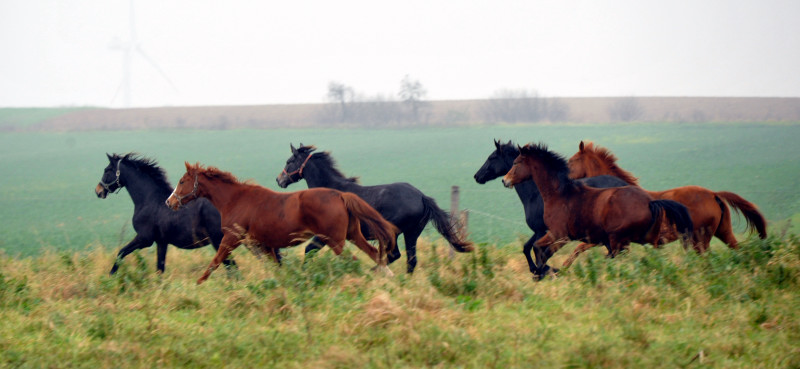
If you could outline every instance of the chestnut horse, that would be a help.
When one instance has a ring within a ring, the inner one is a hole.
[[[663,191],[647,191],[648,194],[657,199],[674,200],[687,207],[693,222],[694,231],[691,240],[694,248],[699,254],[708,250],[711,237],[715,236],[732,248],[736,248],[738,243],[734,235],[731,223],[731,214],[726,203],[734,209],[744,215],[750,231],[756,230],[762,240],[767,236],[765,219],[756,206],[735,193],[723,191],[715,192],[699,186],[685,186]],[[630,173],[616,165],[617,158],[606,148],[597,147],[591,142],[585,143],[581,141],[578,152],[571,157],[568,162],[570,177],[574,179],[602,175],[612,175],[622,179],[632,186],[638,186],[638,179]],[[663,235],[668,242],[677,239],[678,235],[673,232],[668,232]]]
[[[548,248],[554,253],[570,240],[604,244],[607,248],[609,257],[614,257],[631,242],[658,244],[661,223],[664,218],[689,235],[692,230],[692,223],[687,210],[683,205],[671,200],[655,200],[639,187],[632,186],[605,188],[593,188],[569,178],[566,159],[548,150],[544,144],[529,144],[520,148],[520,154],[514,161],[512,168],[503,178],[503,184],[510,188],[519,183],[532,179],[539,189],[544,205],[543,219],[548,228],[547,233],[534,243],[537,262],[546,263],[544,251]]]
[[[276,251],[280,248],[297,245],[315,235],[325,241],[337,255],[342,253],[346,239],[352,241],[383,269],[392,274],[386,265],[385,254],[395,246],[396,228],[365,202],[356,195],[325,188],[319,188],[289,193],[279,193],[249,182],[241,182],[230,173],[211,167],[205,168],[199,164],[193,165],[186,162],[186,171],[171,195],[166,200],[167,206],[174,210],[194,199],[207,198],[219,210],[222,220],[223,237],[218,252],[207,269],[196,283],[201,284],[241,243],[255,241],[260,249],[278,261]],[[368,243],[361,231],[361,222],[366,223],[379,243],[378,251]]]

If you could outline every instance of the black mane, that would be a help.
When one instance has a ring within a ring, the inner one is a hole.
[[[160,186],[167,188],[172,192],[172,187],[167,178],[166,172],[160,167],[154,159],[147,158],[135,153],[128,153],[122,156],[115,153],[111,159],[113,161],[117,161],[121,159],[127,164],[133,167],[137,170],[145,174],[154,180]]]
[[[298,152],[311,154],[313,152],[312,160],[322,165],[322,170],[327,170],[332,176],[344,179],[350,182],[358,183],[358,177],[348,177],[338,169],[335,161],[328,151],[320,152],[315,152],[315,146],[301,146],[298,150]]]
[[[555,175],[559,182],[561,191],[573,189],[577,186],[576,182],[572,180],[568,177],[569,171],[567,160],[560,154],[550,151],[545,143],[537,143],[539,144],[530,143],[520,148],[520,155],[538,159],[542,164],[547,172]]]
[[[501,143],[498,141],[496,141],[497,150],[500,154],[514,158],[519,155],[519,150],[517,146],[510,141],[506,143]]]

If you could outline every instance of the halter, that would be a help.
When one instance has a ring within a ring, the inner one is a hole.
[[[101,179],[99,183],[106,191],[113,193],[115,193],[121,190],[122,186],[120,182],[120,166],[122,159],[121,157],[117,162],[116,177],[115,181],[110,183],[106,183]],[[112,184],[116,184],[118,186],[116,190],[114,191],[111,190],[110,187]]]
[[[196,198],[196,193],[198,189],[198,175],[197,173],[195,174],[193,190],[189,193],[183,196],[179,195],[173,191],[172,195],[176,197],[178,201],[179,208],[182,204],[182,200],[191,196],[195,195]]]
[[[282,173],[286,175],[290,178],[296,174],[298,174],[299,178],[303,178],[302,175],[304,169],[307,163],[311,157],[314,153],[315,152],[311,152],[307,157],[298,169],[289,173],[286,170],[286,168],[283,169]]]

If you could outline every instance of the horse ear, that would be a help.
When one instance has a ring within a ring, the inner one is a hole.
[[[187,161],[185,161],[185,166],[187,173],[190,172],[193,168],[193,166]]]
[[[496,139],[495,138],[494,142],[496,149],[499,150],[500,148],[500,141]]]
[[[107,153],[106,152],[107,158],[108,156],[109,161],[113,161],[113,159],[112,155],[111,155]]]
[[[584,146],[584,142],[582,141],[580,141],[579,146],[579,152],[583,153],[585,148]]]
[[[294,145],[290,143],[290,148],[293,155],[296,155],[298,153],[297,149],[293,146]]]

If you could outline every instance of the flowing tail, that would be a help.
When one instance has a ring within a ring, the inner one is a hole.
[[[424,208],[424,215],[421,220],[421,224],[425,224],[432,220],[437,231],[448,241],[455,251],[462,253],[474,251],[474,247],[472,243],[462,238],[454,224],[451,220],[451,217],[436,204],[435,200],[427,196],[423,195],[422,200]]]
[[[669,200],[657,200],[649,202],[649,206],[655,220],[663,213],[670,222],[675,225],[677,231],[683,235],[685,239],[690,239],[693,232],[693,223],[687,208],[683,205],[675,201]]]
[[[396,245],[396,236],[399,231],[397,227],[383,218],[380,213],[355,194],[346,192],[342,192],[341,194],[348,212],[352,219],[350,220],[356,222],[360,221],[365,223],[379,244],[379,260],[383,261],[386,254],[394,249]]]
[[[757,231],[761,239],[767,238],[766,221],[762,214],[759,211],[756,205],[746,200],[740,196],[734,193],[725,191],[714,192],[717,197],[723,200],[733,209],[744,216],[747,222],[747,227],[750,232]],[[723,217],[725,213],[731,213],[725,208],[723,208]],[[721,204],[721,208],[725,205]]]

